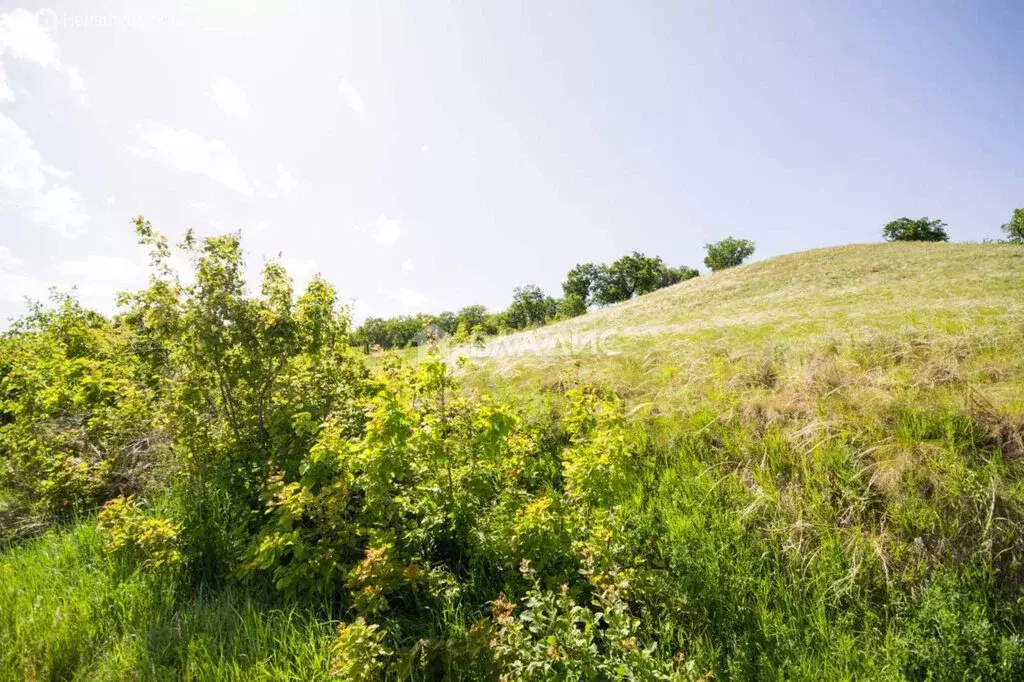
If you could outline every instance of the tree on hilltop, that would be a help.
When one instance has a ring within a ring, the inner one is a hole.
[[[883,231],[883,236],[886,241],[911,241],[944,242],[950,241],[946,229],[946,224],[940,220],[930,220],[926,216],[915,220],[903,217],[885,224]]]

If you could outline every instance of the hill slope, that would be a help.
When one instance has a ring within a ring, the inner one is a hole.
[[[564,322],[490,341],[484,348],[454,351],[474,359],[473,381],[494,385],[512,380],[521,387],[535,381],[551,381],[565,372],[614,383],[630,394],[678,398],[712,379],[731,380],[757,366],[772,365],[782,383],[810,370],[821,370],[820,355],[833,356],[840,347],[859,369],[900,366],[903,374],[918,372],[917,382],[962,383],[986,387],[986,395],[1018,413],[1024,412],[1024,358],[1019,350],[1024,336],[1024,248],[999,244],[891,243],[826,248],[787,255],[701,277]],[[884,377],[870,372],[859,380],[884,384]]]

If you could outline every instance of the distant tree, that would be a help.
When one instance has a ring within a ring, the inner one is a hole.
[[[639,252],[634,252],[619,259],[610,265],[599,267],[596,273],[597,277],[591,290],[592,302],[605,305],[627,300],[637,295],[642,295],[700,274],[695,270],[685,266],[678,268],[668,268],[660,257],[651,257]]]
[[[926,217],[915,220],[904,217],[887,223],[883,229],[883,236],[886,241],[913,241],[944,242],[949,241],[949,236],[945,230],[946,224],[940,220],[930,220]]]
[[[628,270],[621,259],[610,265],[604,265],[600,266],[599,274],[592,291],[592,301],[600,305],[609,305],[621,301],[627,300],[632,296],[633,290]]]
[[[451,335],[455,333],[458,323],[456,314],[450,311],[446,311],[433,316],[431,316],[431,323],[446,335]]]
[[[558,317],[566,319],[582,315],[587,312],[587,306],[585,300],[576,293],[572,292],[566,294],[564,298],[559,301]]]
[[[661,288],[694,278],[699,277],[699,270],[686,266],[681,266],[677,268],[667,268],[660,287]]]
[[[385,349],[404,348],[412,344],[432,320],[429,316],[421,316],[400,316],[388,319],[371,317],[366,319],[361,327],[352,334],[352,344],[361,347],[368,352],[374,345]]]
[[[459,310],[456,316],[456,326],[464,325],[467,331],[471,331],[478,327],[482,329],[488,316],[487,309],[482,305],[470,305]]]
[[[1009,242],[1015,244],[1024,244],[1024,208],[1016,208],[1009,223],[1003,225],[1002,229],[1006,234]]]
[[[634,252],[620,260],[626,263],[629,272],[632,285],[632,295],[639,295],[647,294],[665,286],[665,282],[670,278],[669,270],[660,257],[650,257],[638,252]]]
[[[552,298],[548,296],[536,285],[529,284],[515,289],[513,293],[513,302],[505,312],[505,321],[507,326],[512,329],[522,329],[543,324],[557,312],[557,302]]]
[[[583,312],[593,300],[593,295],[598,282],[602,275],[603,266],[592,263],[581,263],[570,269],[562,286],[566,298],[571,296],[583,302]]]
[[[726,239],[714,243],[706,244],[707,255],[704,260],[705,265],[713,271],[721,270],[739,265],[755,251],[755,242],[748,240],[727,237]]]

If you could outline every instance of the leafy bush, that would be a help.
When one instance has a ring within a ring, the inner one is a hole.
[[[944,242],[949,241],[949,237],[945,230],[946,224],[939,220],[929,220],[926,216],[915,220],[904,217],[887,223],[883,229],[883,236],[886,241],[915,241]]]
[[[570,587],[564,583],[556,590],[543,589],[535,571],[525,561],[522,570],[531,583],[520,608],[502,595],[492,602],[494,635],[491,644],[504,680],[691,680],[697,678],[693,662],[683,662],[683,657],[660,656],[656,644],[644,645],[639,634],[639,620],[630,614],[625,598],[629,583],[613,568],[608,574],[591,576],[591,597],[585,605],[579,604]]]
[[[0,483],[24,513],[48,519],[66,518],[77,511],[87,510],[116,495],[139,491],[152,474],[154,451],[160,442],[154,408],[159,392],[150,372],[140,340],[127,325],[109,322],[98,314],[84,309],[71,297],[55,295],[51,309],[38,303],[0,339],[0,443]]]
[[[330,648],[332,653],[330,676],[340,678],[348,682],[372,682],[379,679],[384,670],[387,659],[392,653],[383,643],[386,632],[380,629],[378,624],[367,624],[361,616],[351,623],[342,622],[338,628],[337,635]]]
[[[179,538],[182,526],[168,519],[146,513],[133,496],[111,499],[102,508],[97,526],[105,538],[105,550],[130,567],[136,566],[151,570],[173,569],[180,565],[183,558],[179,548]]]
[[[704,260],[705,265],[713,271],[716,271],[740,265],[747,258],[754,253],[755,245],[753,241],[729,237],[718,242],[706,244],[705,247],[707,254]]]

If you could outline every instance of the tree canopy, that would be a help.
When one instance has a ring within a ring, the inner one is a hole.
[[[707,255],[704,261],[705,265],[713,271],[721,270],[742,264],[744,260],[754,253],[755,245],[753,241],[730,237],[718,242],[706,244]]]
[[[1014,211],[1010,221],[1002,226],[1002,230],[1006,233],[1009,242],[1015,244],[1024,244],[1024,208],[1017,208]]]
[[[940,220],[931,220],[925,216],[915,220],[906,217],[902,217],[885,225],[883,229],[883,236],[886,241],[912,241],[945,242],[950,240],[945,228],[946,224]]]

